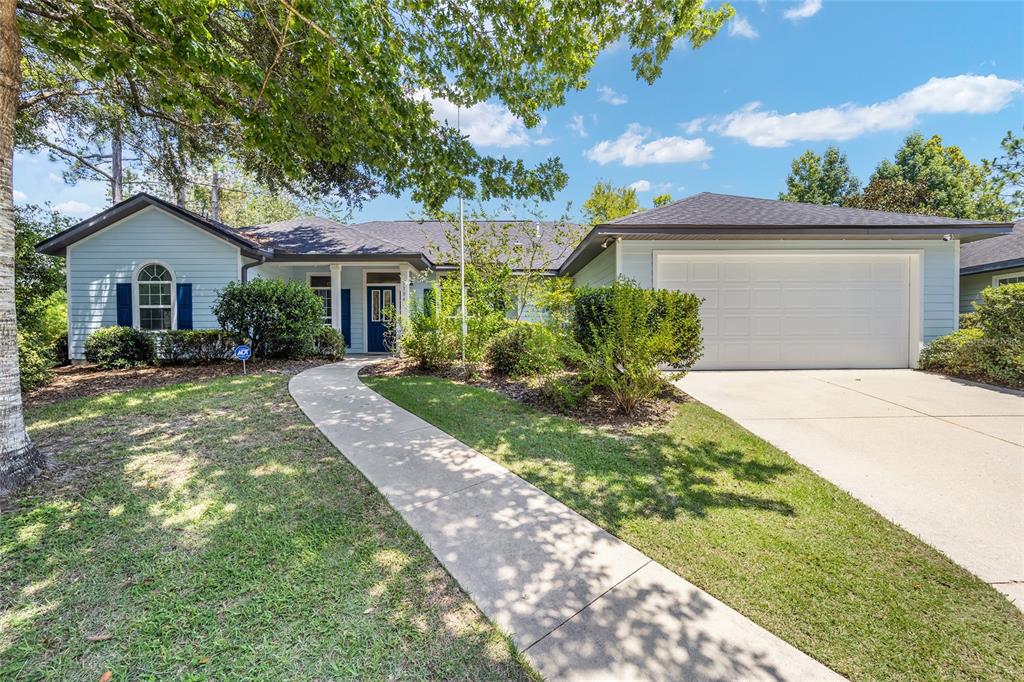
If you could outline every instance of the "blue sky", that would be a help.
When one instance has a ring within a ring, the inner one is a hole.
[[[819,151],[834,143],[847,153],[853,170],[865,181],[881,158],[891,158],[904,136],[913,130],[942,136],[946,143],[959,145],[973,161],[997,155],[1003,133],[1024,125],[1024,2],[861,2],[798,0],[791,2],[736,2],[738,20],[697,52],[681,46],[666,61],[662,78],[651,86],[636,80],[629,69],[629,49],[617,46],[600,57],[585,91],[568,94],[565,106],[544,113],[544,125],[528,131],[498,104],[484,104],[462,114],[463,128],[482,152],[522,158],[532,164],[559,155],[570,177],[569,186],[545,209],[552,217],[562,214],[570,201],[577,210],[596,181],[607,180],[620,185],[637,184],[642,205],[649,205],[656,193],[667,192],[677,199],[703,190],[774,198],[782,188],[792,158],[808,148]],[[16,200],[48,201],[81,218],[105,205],[105,187],[98,182],[66,186],[60,178],[61,167],[42,156],[15,156]],[[401,218],[417,212],[408,198],[380,197],[353,214],[353,220]],[[437,116],[452,115],[445,102],[436,103]]]

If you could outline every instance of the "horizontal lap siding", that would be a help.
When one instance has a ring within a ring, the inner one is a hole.
[[[612,285],[616,277],[615,268],[615,250],[618,245],[613,241],[611,244],[576,273],[574,279],[575,285],[596,287]]]
[[[211,311],[217,292],[238,278],[239,248],[157,208],[149,207],[70,247],[68,253],[69,348],[72,359],[84,359],[84,340],[99,328],[116,325],[116,283],[130,283],[137,267],[149,262],[161,262],[170,267],[177,282],[192,283],[193,325],[195,329],[217,328],[218,324]]]
[[[923,251],[922,329],[925,342],[951,332],[955,327],[954,298],[956,271],[956,243],[937,240],[820,240],[814,241],[710,240],[623,240],[618,244],[622,250],[620,275],[635,280],[640,286],[650,288],[653,281],[653,251],[690,250],[738,251],[757,250],[832,250],[885,249],[904,250],[911,249]]]

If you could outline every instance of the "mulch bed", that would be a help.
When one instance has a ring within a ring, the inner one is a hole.
[[[391,358],[363,367],[360,374],[378,376],[432,376],[495,391],[514,401],[526,404],[549,413],[569,417],[583,423],[606,431],[621,432],[633,427],[658,425],[670,421],[678,405],[692,399],[684,393],[671,385],[660,395],[638,408],[633,415],[626,415],[620,412],[609,395],[596,390],[569,413],[560,413],[541,391],[541,384],[535,380],[519,380],[491,373],[487,368],[479,368],[468,376],[457,366],[443,370],[427,371],[418,367],[415,361],[407,358]]]
[[[154,387],[242,374],[242,368],[239,362],[227,361],[197,366],[164,366],[111,370],[101,369],[94,365],[73,365],[56,368],[52,371],[53,377],[49,383],[23,395],[26,406],[38,406],[51,404],[75,398],[92,396],[144,387]],[[328,361],[315,360],[259,360],[247,363],[247,372],[270,372],[291,375],[322,364]]]

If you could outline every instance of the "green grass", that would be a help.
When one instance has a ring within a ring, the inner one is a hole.
[[[36,442],[60,458],[61,468],[6,503],[0,522],[0,679],[97,679],[108,669],[116,679],[526,679],[532,675],[505,637],[486,620],[385,500],[309,423],[288,396],[285,376],[258,374],[77,400],[28,411],[29,429]]]
[[[695,401],[682,404],[669,424],[634,430],[623,436],[605,434],[566,418],[543,413],[489,391],[430,377],[367,377],[365,382],[385,396],[489,456],[831,668],[854,679],[1024,679],[1024,616],[998,593],[939,553],[721,414]]]

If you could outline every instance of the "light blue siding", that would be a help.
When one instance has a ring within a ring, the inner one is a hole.
[[[217,328],[217,323],[210,309],[218,290],[239,277],[240,253],[238,248],[158,208],[148,207],[69,247],[67,253],[69,321],[69,353],[73,360],[84,359],[84,342],[87,336],[100,328],[116,325],[116,284],[131,282],[137,269],[150,262],[158,262],[170,267],[176,282],[192,283],[194,329]],[[137,313],[133,313],[134,322],[138,324]]]
[[[973,302],[980,300],[980,291],[993,285],[993,278],[1002,275],[1013,274],[1018,275],[1024,271],[1024,267],[1018,266],[1017,267],[963,276],[960,279],[960,313],[974,312]]]
[[[615,271],[616,249],[620,247],[618,242],[613,242],[577,272],[573,279],[576,285],[597,287],[611,285],[615,280],[617,275]]]
[[[620,275],[635,280],[641,287],[652,287],[654,251],[689,250],[745,251],[752,250],[846,250],[866,249],[921,250],[923,283],[921,316],[924,341],[949,333],[956,328],[954,294],[958,273],[956,269],[956,243],[937,240],[800,240],[773,241],[761,240],[623,240],[619,245],[622,250]]]

